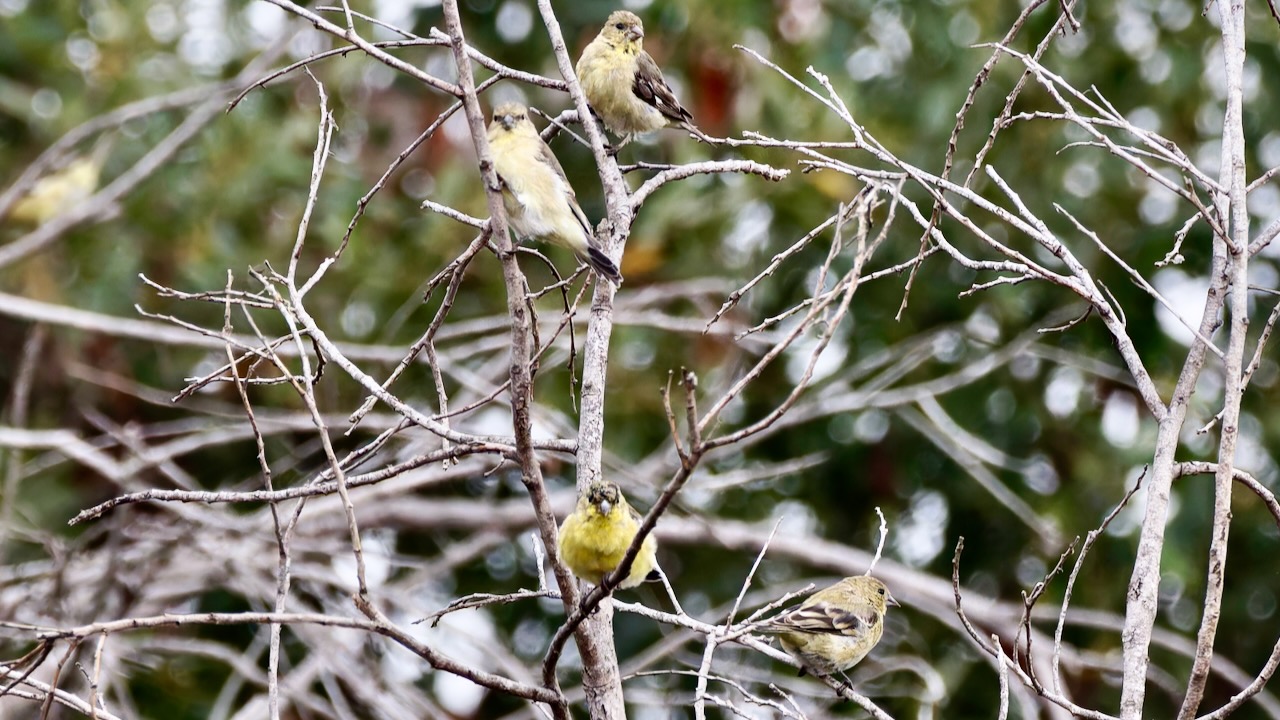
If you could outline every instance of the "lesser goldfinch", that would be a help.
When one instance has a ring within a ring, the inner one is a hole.
[[[511,228],[520,237],[554,242],[572,250],[600,275],[617,285],[622,279],[615,263],[596,245],[591,226],[576,199],[576,195],[555,155],[539,135],[528,115],[527,108],[519,103],[505,103],[495,107],[488,131],[488,138],[502,190],[504,205]]]
[[[617,149],[629,142],[633,135],[658,130],[670,124],[680,125],[700,138],[706,138],[692,123],[692,115],[677,99],[654,60],[642,47],[644,31],[641,19],[630,11],[614,11],[599,34],[584,50],[575,69],[587,101],[607,128],[621,137]]]
[[[93,157],[81,157],[72,161],[62,168],[39,179],[31,189],[11,207],[8,217],[12,221],[34,225],[40,225],[65,212],[94,193],[98,186],[101,162]]]
[[[608,573],[617,568],[639,529],[640,516],[627,502],[619,487],[612,482],[597,480],[579,497],[575,510],[565,519],[560,528],[558,545],[561,558],[574,574],[585,581],[598,585]],[[651,533],[644,540],[626,578],[619,585],[620,589],[634,587],[647,579],[657,568],[655,539]]]
[[[845,671],[860,662],[880,640],[883,632],[885,613],[888,605],[899,605],[881,580],[868,576],[857,576],[846,578],[812,595],[798,606],[766,622],[758,628],[761,632],[779,635],[782,647],[801,662],[800,676],[805,675],[807,670],[823,676]]]

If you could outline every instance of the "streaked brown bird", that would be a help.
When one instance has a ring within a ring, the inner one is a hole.
[[[883,582],[871,576],[855,576],[846,578],[813,594],[798,606],[783,613],[758,627],[759,632],[778,635],[783,649],[802,662],[801,677],[808,671],[824,676],[846,671],[862,660],[881,639],[887,605],[900,606]]]

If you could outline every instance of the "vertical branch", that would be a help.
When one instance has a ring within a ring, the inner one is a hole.
[[[610,282],[596,282],[583,352],[584,357],[577,457],[577,487],[581,491],[600,475],[604,428],[605,384],[609,345],[612,331],[614,287]],[[632,210],[628,190],[615,159],[606,153],[604,135],[594,120],[575,74],[563,35],[549,0],[538,0],[537,4],[547,30],[558,68],[567,85],[593,152],[604,190],[608,216],[602,226],[601,247],[615,262],[621,257],[632,219]],[[626,718],[616,651],[612,641],[612,606],[607,600],[601,603],[598,610],[579,625],[575,635],[583,661],[583,682],[591,718]]]
[[[458,72],[464,110],[476,152],[490,216],[490,230],[498,249],[508,296],[508,311],[511,323],[510,380],[513,427],[522,481],[530,494],[543,544],[551,558],[566,612],[570,614],[579,602],[575,580],[557,556],[556,518],[552,510],[531,438],[532,372],[533,345],[531,307],[527,298],[527,283],[518,263],[508,234],[506,217],[473,76],[456,0],[446,0],[443,4],[447,31]],[[579,647],[585,669],[600,662],[602,653],[611,660],[616,677],[617,667],[611,642],[591,643],[579,639]],[[549,689],[559,692],[554,667],[548,667],[542,679]],[[568,708],[552,706],[558,717],[568,718]]]
[[[1155,450],[1137,551],[1126,597],[1125,619],[1121,637],[1123,648],[1123,672],[1120,718],[1124,720],[1141,720],[1144,698],[1149,648],[1156,616],[1161,557],[1168,515],[1176,452],[1192,394],[1206,359],[1207,347],[1201,340],[1194,340],[1170,400],[1167,414],[1159,421]],[[1199,335],[1209,338],[1218,326],[1227,279],[1224,243],[1216,241],[1205,308],[1199,326]]]
[[[1124,667],[1119,718],[1123,720],[1141,720],[1144,701],[1149,649],[1156,615],[1161,557],[1175,467],[1175,455],[1191,397],[1205,360],[1208,346],[1198,338],[1193,343],[1169,402],[1167,414],[1159,421],[1152,473],[1134,566],[1128,589],[1122,638]],[[1218,327],[1229,285],[1236,270],[1247,266],[1247,250],[1229,238],[1215,235],[1209,287],[1198,333],[1199,337],[1210,337]],[[1242,134],[1238,144],[1224,135],[1223,172],[1237,172],[1232,166],[1237,162],[1243,163],[1242,150]],[[1234,62],[1229,49],[1236,38],[1228,38],[1236,29],[1227,29],[1231,22],[1227,12],[1243,12],[1239,1],[1231,0],[1231,8],[1224,2],[1223,35],[1228,67]],[[1240,369],[1237,364],[1235,374],[1228,373],[1227,407],[1234,403],[1238,421]],[[1242,305],[1233,307],[1233,330],[1229,342],[1229,351],[1237,341],[1235,329],[1238,322],[1242,333],[1246,322]],[[1224,131],[1229,134],[1233,122],[1239,127],[1239,114],[1232,118],[1233,102],[1239,102],[1241,97],[1229,95],[1227,114],[1224,120]],[[1219,536],[1218,503],[1223,491],[1220,482],[1216,484],[1214,544]],[[1243,27],[1238,29],[1240,46],[1238,61],[1243,62]],[[1221,528],[1222,545],[1220,549],[1225,560],[1225,528]],[[1225,450],[1228,434],[1224,426],[1221,451]],[[1240,238],[1239,232],[1247,232],[1247,225],[1231,229]],[[1248,288],[1241,280],[1235,289],[1243,293]],[[1233,188],[1230,201],[1235,212],[1236,192]],[[1214,571],[1211,549],[1210,586]],[[1206,599],[1206,618],[1209,612],[1209,589]],[[1242,185],[1238,200],[1243,204],[1244,196]],[[1234,454],[1234,426],[1230,443]],[[1237,74],[1235,92],[1241,91]],[[1206,655],[1204,662],[1206,670],[1210,658]],[[1243,166],[1237,170],[1243,178]]]
[[[1178,716],[1179,720],[1194,718],[1202,700],[1213,654],[1213,646],[1220,615],[1231,517],[1231,497],[1244,377],[1243,371],[1248,319],[1247,275],[1249,256],[1249,218],[1246,205],[1245,148],[1243,125],[1243,71],[1245,56],[1245,26],[1243,0],[1224,0],[1219,3],[1227,91],[1222,144],[1221,183],[1228,195],[1217,199],[1219,217],[1230,218],[1230,235],[1219,242],[1226,246],[1229,265],[1223,271],[1229,275],[1230,328],[1224,363],[1224,404],[1215,484],[1213,526],[1208,561],[1206,589],[1201,625],[1198,632],[1196,651],[1185,697]]]
[[[273,474],[266,455],[265,443],[248,394],[247,380],[240,372],[232,342],[233,335],[231,292],[234,280],[233,273],[227,271],[227,299],[224,305],[224,317],[223,334],[228,362],[227,366],[254,437],[259,465],[263,475],[264,488],[268,491],[273,490]],[[269,508],[275,530],[277,545],[277,588],[275,612],[283,613],[291,582],[291,559],[289,547],[289,533],[282,529],[277,502],[270,502]],[[269,647],[267,677],[269,717],[275,720],[279,719],[279,674],[282,625],[272,624],[269,631]]]
[[[33,326],[23,345],[7,413],[7,423],[14,428],[24,428],[27,424],[30,408],[31,393],[39,367],[39,358],[48,336],[47,326],[39,324]],[[18,485],[20,484],[23,460],[22,449],[12,448],[4,459],[3,485],[0,489],[0,547],[7,547],[7,534],[13,527],[17,504]]]
[[[579,490],[584,488],[600,475],[601,452],[603,443],[603,410],[608,351],[612,329],[614,288],[611,283],[598,282],[595,288],[584,350],[584,359],[579,441],[577,460]],[[595,121],[576,77],[565,42],[549,0],[539,0],[538,5],[548,32],[559,69],[566,82],[593,152],[604,190],[608,216],[603,226],[602,246],[614,261],[621,257],[632,219],[630,195],[615,159],[606,152],[604,135]]]

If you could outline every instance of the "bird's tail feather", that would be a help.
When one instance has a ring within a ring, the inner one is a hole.
[[[622,277],[616,264],[600,249],[593,245],[588,245],[585,259],[595,272],[611,282],[616,286],[622,285]]]
[[[717,140],[704,132],[690,121],[682,121],[677,124],[698,140],[713,145],[717,144]]]

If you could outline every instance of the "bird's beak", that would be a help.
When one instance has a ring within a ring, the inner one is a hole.
[[[506,114],[497,118],[499,122],[505,130],[509,131],[513,128],[515,123],[513,115]]]
[[[644,35],[644,32],[642,28],[635,26],[631,26],[627,32],[628,39],[634,42],[643,39]]]
[[[597,507],[601,515],[608,516],[611,510],[612,504],[606,500],[602,500],[598,503]]]
[[[890,594],[886,594],[886,601],[887,605],[895,607],[901,607],[901,604]]]

